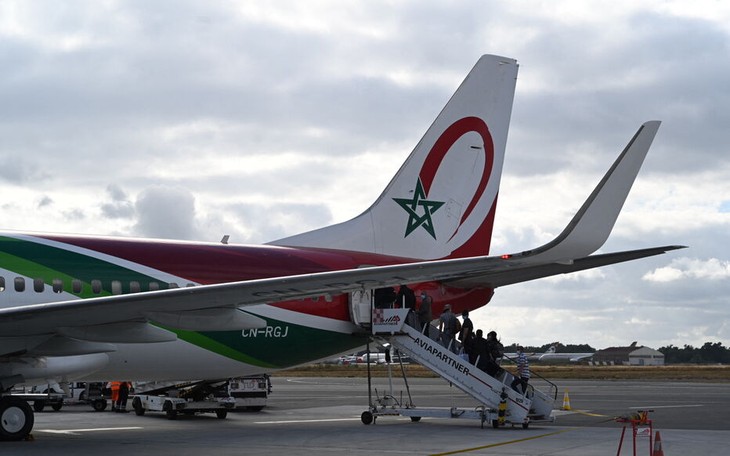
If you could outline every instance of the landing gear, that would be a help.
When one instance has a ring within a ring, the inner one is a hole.
[[[11,397],[2,397],[0,400],[0,440],[20,440],[25,438],[29,435],[34,423],[34,418],[33,411],[28,403],[24,400]]]

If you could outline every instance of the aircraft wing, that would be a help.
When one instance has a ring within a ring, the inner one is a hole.
[[[36,335],[61,332],[70,337],[85,338],[73,333],[73,328],[132,322],[154,321],[181,329],[215,330],[238,329],[263,326],[264,320],[234,309],[251,305],[315,296],[339,294],[363,289],[431,281],[451,281],[455,284],[476,284],[495,287],[578,270],[659,254],[681,247],[668,246],[664,247],[603,255],[576,260],[573,265],[553,263],[533,264],[526,258],[515,260],[487,257],[432,261],[307,274],[130,294],[23,306],[0,309],[0,338]]]
[[[494,288],[558,274],[573,272],[659,254],[684,247],[668,246],[589,256],[605,242],[658,128],[660,122],[647,122],[640,129],[567,227],[554,241],[533,250],[511,255],[449,259],[305,274],[228,283],[14,307],[0,309],[0,341],[5,353],[16,347],[18,352],[36,343],[32,338],[56,333],[67,338],[108,342],[162,341],[174,338],[173,334],[146,323],[151,321],[173,328],[196,330],[230,330],[265,326],[264,320],[236,309],[250,305],[315,296],[324,296],[407,283],[442,281],[454,286]],[[119,334],[122,340],[115,340],[115,334]]]

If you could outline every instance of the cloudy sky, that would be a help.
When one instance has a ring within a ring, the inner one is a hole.
[[[518,251],[544,244],[559,233],[642,122],[657,119],[664,122],[604,252],[672,244],[689,245],[688,249],[646,260],[498,289],[491,304],[473,314],[477,327],[497,330],[506,344],[588,343],[597,348],[638,342],[653,347],[730,341],[730,8],[722,1],[400,1],[213,1],[3,1],[0,5],[0,181],[2,228],[215,241],[227,233],[235,243],[261,243],[351,218],[367,208],[384,187],[480,55],[488,53],[517,58],[520,67],[496,223],[493,254]]]

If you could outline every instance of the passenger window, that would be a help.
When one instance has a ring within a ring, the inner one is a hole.
[[[140,283],[137,281],[131,281],[129,287],[130,285],[130,293],[136,293],[141,291]]]
[[[193,283],[191,283],[190,282],[186,284],[186,287],[194,287],[197,285]]]
[[[172,283],[169,283],[169,287],[170,289],[175,288],[179,288],[178,284],[174,282],[170,282]]]
[[[123,294],[122,293],[122,286],[121,282],[117,280],[113,280],[111,283],[112,294],[117,295]]]
[[[158,282],[150,282],[149,285],[149,291],[155,291],[160,289],[160,286]]]
[[[45,284],[43,279],[41,278],[35,278],[33,282],[34,287],[34,291],[40,293],[44,291]]]
[[[55,293],[59,293],[63,292],[63,281],[60,279],[53,279],[52,285],[54,294]]]
[[[14,280],[14,287],[16,292],[24,292],[25,290],[25,279],[21,277],[16,277]]]
[[[82,292],[82,282],[78,279],[73,279],[72,284],[72,289],[73,293],[78,294]]]
[[[5,290],[5,278],[2,276],[0,276],[0,292],[6,291]]]
[[[100,294],[102,290],[101,280],[96,280],[96,279],[91,281],[92,291],[95,294]]]

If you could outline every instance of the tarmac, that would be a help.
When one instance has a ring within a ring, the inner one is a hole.
[[[178,455],[334,455],[413,454],[436,455],[616,455],[623,426],[613,418],[644,410],[650,410],[654,433],[641,432],[636,441],[636,454],[649,456],[649,440],[654,441],[659,430],[664,455],[704,454],[709,455],[726,454],[730,436],[730,384],[703,383],[555,380],[559,388],[556,402],[555,421],[549,424],[533,423],[525,430],[521,426],[493,428],[476,420],[423,417],[418,423],[401,416],[379,416],[372,425],[364,425],[360,418],[369,401],[367,378],[300,378],[272,377],[273,391],[265,410],[255,413],[230,413],[224,421],[210,414],[168,420],[163,413],[149,413],[141,417],[131,413],[94,412],[88,405],[70,405],[57,412],[36,413],[32,441],[0,442],[0,453],[4,455],[103,455],[107,456]],[[422,408],[472,408],[476,405],[468,396],[439,378],[416,378],[408,381],[413,403]],[[388,379],[374,379],[370,400],[391,393]],[[403,380],[393,379],[392,394],[398,401],[405,402],[409,392]],[[634,454],[630,425],[625,433],[621,455]],[[561,410],[566,398],[572,410]]]

